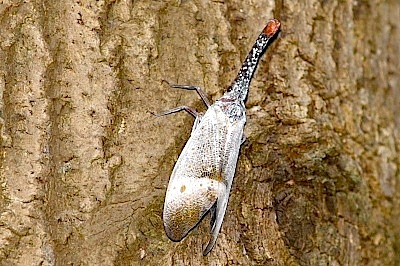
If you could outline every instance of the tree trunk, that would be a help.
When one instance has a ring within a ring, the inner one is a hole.
[[[395,0],[381,1],[238,1],[187,1],[16,1],[1,1],[0,10],[1,171],[0,206],[0,265],[400,265],[400,140],[400,118],[396,114],[400,107],[400,2]],[[213,100],[219,98],[234,78],[255,39],[269,18],[278,18],[282,24],[281,35],[263,57],[253,80],[247,103],[246,140],[242,147],[228,207],[217,244],[208,256],[203,257],[202,251],[209,238],[208,217],[180,243],[171,242],[165,234],[162,221],[163,201],[172,167],[190,134],[193,119],[184,113],[157,118],[152,114],[181,105],[193,106],[202,112],[205,108],[196,93],[169,88],[164,81],[201,86]]]

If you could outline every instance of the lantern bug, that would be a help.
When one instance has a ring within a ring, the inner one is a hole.
[[[272,18],[267,24],[255,42],[244,62],[237,76],[225,94],[211,105],[205,94],[199,87],[191,86],[172,85],[171,87],[192,90],[196,90],[208,108],[205,113],[199,113],[194,109],[187,106],[181,106],[156,115],[161,116],[181,111],[186,111],[195,117],[195,120],[190,137],[182,151],[173,169],[166,193],[163,214],[164,227],[167,235],[172,241],[181,241],[202,219],[209,210],[211,214],[211,234],[209,242],[202,254],[207,255],[215,245],[227,207],[229,196],[238,158],[240,147],[244,139],[243,133],[246,120],[246,111],[244,103],[246,99],[251,81],[261,56],[276,37],[280,29],[280,21]]]

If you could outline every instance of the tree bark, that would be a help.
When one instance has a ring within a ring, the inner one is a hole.
[[[400,143],[399,139],[400,79],[400,1],[314,1],[206,1],[202,0],[184,1],[16,1],[0,2],[0,111],[1,116],[0,265],[400,265]],[[264,56],[254,77],[247,103],[246,140],[242,147],[227,212],[217,244],[208,256],[203,257],[202,251],[209,238],[208,217],[180,243],[171,242],[165,235],[162,220],[163,202],[170,173],[190,133],[193,119],[184,113],[157,118],[152,114],[183,104],[205,110],[196,93],[168,88],[166,82],[201,86],[213,100],[219,98],[234,78],[256,37],[270,18],[278,18],[282,24],[281,35]]]

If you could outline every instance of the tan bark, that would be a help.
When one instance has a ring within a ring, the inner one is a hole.
[[[400,175],[399,142],[400,74],[400,1],[272,1],[260,0],[204,1],[17,1],[0,1],[1,176],[0,203],[0,265],[360,265],[398,265],[400,261]],[[261,61],[252,84],[247,104],[248,123],[228,208],[217,244],[207,257],[202,257],[202,250],[208,240],[208,220],[204,221],[180,243],[173,243],[165,235],[161,218],[164,195],[174,163],[190,133],[193,118],[183,113],[155,119],[152,113],[184,104],[204,110],[201,101],[195,93],[168,88],[163,81],[201,86],[214,100],[221,95],[233,79],[249,49],[268,19],[273,17],[281,19],[283,32]]]

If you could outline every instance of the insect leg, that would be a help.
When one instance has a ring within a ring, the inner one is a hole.
[[[203,90],[199,87],[197,86],[185,85],[169,84],[172,88],[176,88],[190,90],[196,90],[196,91],[199,95],[207,107],[207,109],[211,105],[209,100],[207,96]]]
[[[200,117],[201,115],[193,108],[186,106],[181,106],[174,108],[154,115],[158,117],[159,117],[167,115],[178,112],[182,111],[186,111],[187,112],[196,118]]]

